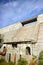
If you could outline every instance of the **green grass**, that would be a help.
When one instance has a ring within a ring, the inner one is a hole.
[[[1,59],[0,61],[0,65],[14,65],[14,63],[12,62],[7,63],[5,60]]]
[[[26,59],[22,58],[21,57],[18,61],[18,65],[27,65],[28,63]]]

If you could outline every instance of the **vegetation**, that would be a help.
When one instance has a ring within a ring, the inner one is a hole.
[[[38,65],[43,65],[43,60],[39,60]]]
[[[39,55],[39,60],[43,60],[43,51],[41,51]]]
[[[0,59],[0,65],[16,65],[15,63],[11,62],[9,62],[7,63],[4,59]],[[17,65],[26,65],[28,64],[27,60],[23,59],[25,58],[21,58],[18,60],[18,64]]]
[[[22,58],[21,57],[18,61],[18,65],[27,65],[28,63],[26,59]]]
[[[14,65],[14,63],[12,62],[7,63],[4,59],[0,59],[0,65]]]
[[[39,55],[39,60],[38,65],[43,65],[43,51],[41,51]]]

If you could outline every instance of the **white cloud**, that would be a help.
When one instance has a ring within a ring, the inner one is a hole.
[[[14,2],[9,2],[5,4],[3,5],[5,6],[9,6],[7,5],[15,7],[18,6],[18,2],[16,1],[12,1]]]

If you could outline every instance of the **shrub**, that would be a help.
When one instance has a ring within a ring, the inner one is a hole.
[[[12,62],[9,62],[8,65],[16,65]]]
[[[5,60],[1,58],[0,61],[1,62],[5,62]]]
[[[43,56],[39,56],[39,60],[43,60]]]
[[[12,62],[8,62],[8,64],[4,59],[0,59],[0,65],[16,65]]]
[[[7,65],[7,63],[4,59],[0,59],[0,65]]]
[[[27,65],[28,63],[26,59],[22,58],[21,57],[18,61],[18,65]]]
[[[43,60],[43,51],[41,51],[39,55],[39,60]]]
[[[43,60],[39,60],[38,65],[43,65]]]
[[[43,51],[41,51],[39,55],[39,60],[38,65],[43,65]]]

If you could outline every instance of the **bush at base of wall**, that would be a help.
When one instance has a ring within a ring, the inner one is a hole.
[[[0,65],[14,65],[14,63],[12,62],[7,63],[4,59],[0,59]]]
[[[43,65],[43,60],[39,60],[38,65]]]
[[[38,65],[43,65],[43,51],[41,51],[39,55],[39,60]]]
[[[27,65],[28,63],[26,59],[22,58],[21,57],[18,61],[18,65]]]

